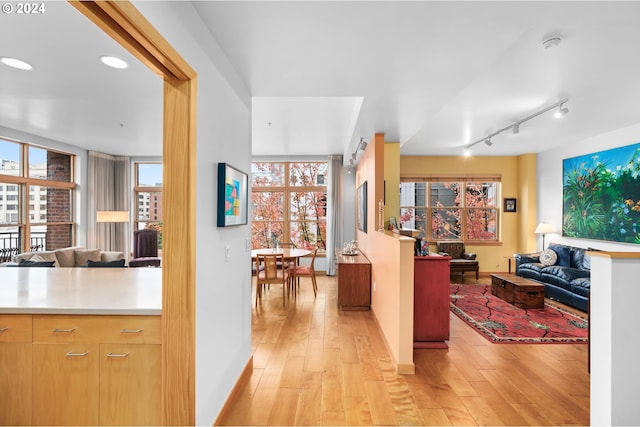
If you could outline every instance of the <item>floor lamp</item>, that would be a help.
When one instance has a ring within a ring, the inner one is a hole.
[[[554,232],[554,230],[552,226],[546,223],[542,222],[536,227],[536,228],[534,232],[536,234],[541,234],[542,236],[542,244],[543,242],[542,248],[544,251],[545,247],[545,235]]]
[[[129,211],[97,211],[96,220],[97,223],[129,223]],[[109,248],[105,248],[105,250],[117,250],[113,248],[113,237],[111,233],[109,233]]]

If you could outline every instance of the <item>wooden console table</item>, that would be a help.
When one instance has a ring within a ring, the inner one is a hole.
[[[369,310],[371,303],[371,263],[361,252],[356,255],[345,255],[340,251],[336,251],[338,271],[338,306],[343,310]]]

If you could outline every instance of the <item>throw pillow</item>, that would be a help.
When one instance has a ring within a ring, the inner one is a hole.
[[[563,246],[556,245],[548,249],[552,250],[556,253],[557,257],[556,265],[570,267],[571,261],[571,247]]]
[[[75,267],[75,258],[74,256],[75,252],[75,248],[71,247],[69,248],[64,248],[55,250],[55,254],[58,261],[60,267]]]
[[[554,265],[555,264],[557,260],[557,256],[556,252],[550,249],[545,249],[540,255],[540,261],[543,265],[548,266]]]
[[[75,262],[75,266],[86,266],[89,260],[99,262],[101,261],[100,249],[76,249],[74,256]]]
[[[89,260],[87,262],[87,267],[108,267],[110,268],[125,267],[125,260],[123,259],[119,259],[121,260],[117,260],[105,262],[100,262]]]
[[[25,259],[21,260],[17,266],[20,267],[53,267],[54,265],[54,261],[42,261],[24,260]]]
[[[29,259],[32,261],[38,262],[53,261],[54,263],[53,267],[59,267],[58,261],[55,253],[51,252],[41,252],[43,253],[38,253],[34,255]]]

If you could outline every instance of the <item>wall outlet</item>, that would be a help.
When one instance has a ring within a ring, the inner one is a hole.
[[[224,247],[225,255],[225,262],[229,262],[230,258],[230,248],[229,244],[225,244],[225,249]]]

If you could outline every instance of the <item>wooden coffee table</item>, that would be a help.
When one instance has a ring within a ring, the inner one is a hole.
[[[545,287],[541,284],[531,280],[512,274],[491,274],[491,294],[517,307],[525,309],[544,309],[544,293]]]

